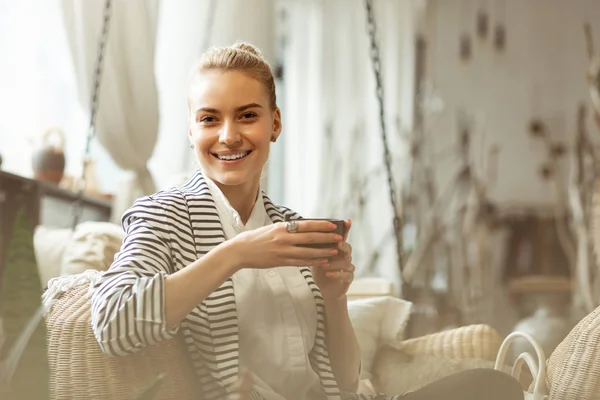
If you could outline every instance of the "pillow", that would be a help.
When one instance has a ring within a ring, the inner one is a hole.
[[[348,289],[347,296],[349,300],[369,298],[388,296],[394,296],[394,284],[385,278],[377,277],[362,277],[354,280]]]
[[[373,362],[378,349],[383,346],[390,346],[396,348],[401,348],[405,328],[410,316],[412,303],[390,296],[353,300],[348,302],[349,315],[361,350],[362,369],[360,379],[371,379]]]
[[[65,249],[60,270],[60,276],[69,275],[81,273],[89,269],[104,271],[108,269],[113,262],[115,254],[119,251],[124,235],[122,228],[118,225],[107,222],[94,222],[90,221],[79,224],[76,228],[71,239]]]
[[[71,229],[59,228],[55,228],[42,225],[38,225],[35,229],[33,238],[34,250],[36,260],[42,288],[46,287],[50,279],[60,275],[61,264],[64,252],[71,238]]]

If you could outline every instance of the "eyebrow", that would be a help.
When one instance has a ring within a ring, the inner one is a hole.
[[[243,105],[235,108],[236,113],[237,112],[241,112],[251,108],[263,108],[260,104],[256,103],[248,103],[250,104]],[[217,109],[205,107],[203,107],[196,110],[196,114],[200,112],[216,113],[220,113]]]

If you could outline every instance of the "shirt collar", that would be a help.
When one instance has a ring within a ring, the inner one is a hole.
[[[239,214],[231,205],[229,201],[215,182],[210,178],[205,175],[205,180],[220,214],[228,216],[230,218],[230,222],[238,233],[243,231],[255,229],[264,226],[271,221],[266,211],[263,199],[261,195],[262,191],[260,187],[258,193],[258,194],[250,216],[246,224],[244,225]]]

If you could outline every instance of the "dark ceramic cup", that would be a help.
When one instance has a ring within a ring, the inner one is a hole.
[[[336,229],[332,232],[342,236],[343,236],[345,231],[345,224],[343,220],[322,218],[303,218],[296,221],[328,221],[336,225]],[[336,248],[336,243],[319,243],[317,244],[310,244],[300,245],[298,246],[313,248]]]

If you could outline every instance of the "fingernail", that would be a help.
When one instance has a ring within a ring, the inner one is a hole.
[[[337,229],[337,225],[336,225],[332,223],[330,223],[330,229]]]
[[[329,260],[327,259],[322,259],[321,261],[321,265],[322,264],[324,265],[329,263]]]
[[[330,249],[330,254],[335,255],[339,254],[338,253],[338,250],[336,249],[332,249],[331,251]]]
[[[335,272],[328,272],[327,271],[326,276],[332,278],[337,277],[337,273]]]
[[[340,242],[343,240],[343,237],[339,235],[335,235],[334,238],[335,241]]]

